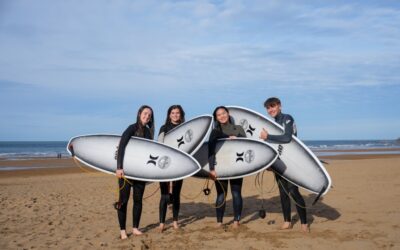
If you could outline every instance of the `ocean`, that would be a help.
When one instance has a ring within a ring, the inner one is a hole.
[[[0,160],[17,160],[22,159],[43,158],[60,156],[63,158],[70,157],[66,149],[68,141],[0,141]],[[318,155],[337,154],[348,154],[349,152],[339,152],[342,150],[360,151],[365,149],[370,150],[368,153],[384,154],[388,152],[376,150],[378,151],[373,151],[373,149],[385,149],[385,151],[394,151],[400,149],[400,142],[395,140],[308,140],[303,141],[308,147]],[[351,152],[353,154],[363,154],[363,152]],[[396,151],[399,155],[400,151]]]
[[[0,159],[7,160],[29,159],[34,158],[38,158],[57,157],[60,153],[62,157],[69,157],[69,153],[67,152],[66,147],[68,143],[67,141],[0,141]]]

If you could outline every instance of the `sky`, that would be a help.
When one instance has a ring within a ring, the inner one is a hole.
[[[68,140],[73,136],[98,133],[121,134],[128,125],[135,122],[138,108],[145,103],[154,109],[157,131],[165,120],[168,107],[174,104],[183,105],[187,120],[203,114],[211,114],[218,105],[232,105],[243,106],[267,115],[262,103],[269,97],[276,96],[281,99],[284,113],[290,113],[296,121],[299,138],[305,140],[364,139],[395,139],[400,137],[400,1],[269,1],[265,0],[171,1],[145,0],[141,1],[107,0],[66,1],[42,0],[34,1],[0,0],[0,141],[55,140]]]

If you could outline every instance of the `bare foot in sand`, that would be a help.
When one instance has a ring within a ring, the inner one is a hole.
[[[291,224],[292,223],[288,222],[285,221],[282,225],[280,229],[282,230],[291,229]]]
[[[134,236],[135,235],[138,236],[144,234],[137,228],[133,228],[132,232]]]
[[[159,233],[163,233],[163,232],[165,228],[165,224],[164,223],[160,223],[159,227],[158,228]]]
[[[310,232],[310,228],[309,228],[308,224],[301,224],[301,231],[305,232],[306,233]]]
[[[121,240],[127,239],[128,237],[126,231],[127,230],[121,230],[120,232],[120,236]]]
[[[234,229],[238,229],[240,225],[239,221],[234,221],[232,227]]]
[[[173,221],[173,226],[175,230],[181,229],[180,228],[177,221]]]
[[[215,227],[218,228],[222,228],[222,223],[218,222]]]

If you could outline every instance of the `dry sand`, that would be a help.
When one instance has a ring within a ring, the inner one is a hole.
[[[119,228],[115,211],[112,204],[117,198],[116,178],[102,173],[88,173],[74,166],[72,159],[52,159],[21,161],[0,161],[0,166],[53,166],[58,168],[11,171],[0,171],[0,249],[126,249],[130,248],[141,249],[276,249],[280,248],[317,249],[400,249],[400,155],[389,155],[349,156],[324,158],[329,162],[327,169],[332,178],[334,186],[326,196],[307,212],[311,228],[311,233],[300,233],[300,224],[293,206],[294,229],[282,231],[278,229],[283,222],[277,189],[270,172],[266,172],[264,183],[265,208],[268,216],[262,220],[258,215],[262,200],[254,184],[254,176],[245,178],[243,189],[244,204],[242,225],[239,230],[232,230],[232,197],[228,193],[224,228],[215,229],[215,211],[211,203],[215,198],[215,188],[209,197],[201,195],[192,200],[188,196],[196,196],[201,190],[205,180],[190,178],[184,181],[180,217],[181,230],[177,231],[172,228],[170,210],[167,215],[167,230],[161,234],[157,231],[159,198],[158,183],[149,184],[146,188],[144,205],[140,226],[145,235],[141,236],[131,236],[122,242],[119,238]],[[309,207],[316,196],[302,191]],[[127,226],[132,226],[131,208],[133,200],[130,200]]]

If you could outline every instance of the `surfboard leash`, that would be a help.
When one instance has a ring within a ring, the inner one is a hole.
[[[72,156],[72,158],[75,164],[76,165],[84,172],[91,174],[96,174],[99,172],[91,171],[90,171],[82,166],[76,158],[75,156]]]
[[[143,200],[145,200],[151,197],[156,194],[156,193],[160,188],[161,187],[157,187],[151,194],[145,197],[143,197]],[[126,182],[130,184],[132,187],[133,183],[128,180],[125,176],[121,177],[124,179],[124,183],[123,186],[118,190],[122,190],[125,185]]]
[[[264,175],[267,170],[265,170],[261,173],[258,173],[255,178],[254,183],[255,186],[259,193],[261,197],[262,202],[261,204],[261,208],[259,211],[259,215],[263,220],[266,216],[266,211],[264,207],[265,198],[264,197],[264,187],[263,189],[264,183]],[[272,187],[266,192],[267,194],[271,193],[275,191],[275,182],[273,182]],[[260,176],[261,174],[261,178]]]
[[[211,190],[212,190],[215,183],[217,181],[220,183],[219,181],[220,180],[215,180],[215,181],[211,187],[210,189],[209,184],[210,178],[207,178],[204,182],[204,183],[200,191],[194,197],[190,197],[185,195],[182,193],[180,195],[186,199],[193,200],[197,198],[202,194],[200,193],[204,193],[205,197],[206,195],[208,199],[208,203],[214,208],[219,208],[223,206],[225,204],[226,200],[226,192],[222,185],[220,184],[220,185],[224,193],[224,199],[223,203],[218,206],[214,206],[212,205],[213,203],[214,202],[210,201],[209,195],[211,194]]]
[[[161,188],[158,186],[155,190],[154,192],[153,190],[153,193],[143,198],[143,200],[145,200],[151,197],[157,193],[157,191]]]
[[[201,194],[202,193],[204,192],[205,193],[206,188],[207,178],[204,182],[204,183],[201,189],[198,194],[197,193],[194,197],[190,197],[183,194],[183,192],[181,192],[181,196],[185,198],[186,199],[193,200],[199,197]],[[206,193],[205,195],[207,195]]]
[[[99,171],[90,171],[83,167],[80,163],[73,154],[72,158],[76,166],[77,166],[84,172],[93,175],[101,175],[108,176],[108,174],[103,173]],[[126,183],[127,182],[131,184],[125,177],[123,177],[124,179],[123,185],[120,188],[118,185],[117,189],[114,188],[109,186],[109,191],[116,194],[117,197],[118,195],[118,201],[119,199],[119,194],[120,190],[121,190],[125,187]]]
[[[264,187],[263,189],[264,183],[264,175],[267,170],[264,170],[262,173],[259,173],[256,176],[254,182],[254,184],[256,188],[259,192],[262,199],[263,199],[264,191]],[[267,194],[274,192],[276,188],[276,186],[275,182],[273,182],[272,187],[267,190],[269,191],[266,191],[266,195]],[[260,174],[261,174],[261,178],[260,175]]]
[[[209,193],[204,195],[207,195],[208,201],[211,207],[216,208],[214,209],[221,208],[226,202],[226,198],[227,194],[225,189],[223,187],[221,183],[218,179],[215,180],[210,189],[208,186],[210,178],[207,178],[206,185],[207,183],[207,185],[206,189],[204,189],[205,194],[206,192],[205,190],[209,190]],[[212,201],[210,202],[209,194],[211,193],[211,189],[214,187],[216,182],[218,182],[223,191],[224,197],[223,202],[218,206],[216,205],[214,206]]]

